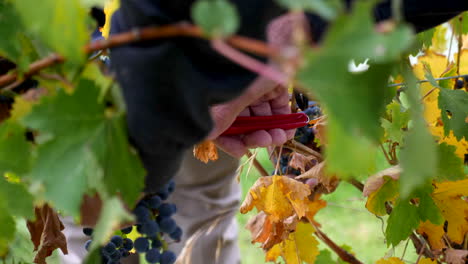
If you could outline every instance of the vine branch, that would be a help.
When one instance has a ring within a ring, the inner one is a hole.
[[[324,233],[317,227],[314,225],[315,229],[316,229],[315,233],[320,240],[321,240],[331,249],[344,261],[353,264],[363,264],[363,262],[359,261],[356,257],[348,252],[344,249],[339,246],[334,242]]]
[[[141,28],[137,28],[130,31],[112,35],[108,39],[98,40],[88,44],[83,47],[84,52],[87,54],[97,51],[124,45],[143,41],[160,39],[164,38],[181,37],[187,37],[207,39],[202,30],[197,26],[186,23],[178,23],[164,26],[152,26]],[[276,54],[280,54],[276,48],[270,46],[262,41],[241,36],[233,36],[226,39],[226,42],[238,49],[261,56],[268,57],[272,57]],[[51,55],[34,62],[30,65],[28,70],[22,76],[29,77],[34,75],[44,69],[52,66],[56,64],[63,63],[66,59],[60,55],[55,53]],[[0,88],[15,82],[20,76],[16,73],[11,73],[0,76]]]
[[[253,160],[253,164],[258,171],[261,175],[262,176],[268,176],[269,174],[259,161],[258,161],[256,157],[254,157]],[[253,154],[249,151],[248,150],[246,154],[248,158],[252,158]]]

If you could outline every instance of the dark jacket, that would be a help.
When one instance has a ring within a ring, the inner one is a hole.
[[[180,165],[183,153],[206,136],[214,126],[208,111],[210,105],[227,101],[239,95],[257,75],[252,73],[220,56],[213,51],[205,40],[179,37],[123,46],[111,50],[111,60],[118,81],[121,85],[127,106],[127,116],[130,139],[139,152],[147,172],[146,191],[155,192],[174,175]],[[190,11],[193,0],[121,0],[121,7],[112,18],[111,34],[128,31],[135,27],[169,24],[180,21],[190,21]],[[404,19],[412,24],[417,32],[433,27],[457,15],[468,8],[468,0],[404,0]],[[271,0],[231,0],[236,6],[241,17],[241,26],[238,34],[258,39],[265,40],[265,29],[270,20],[286,12]],[[312,30],[317,42],[328,25],[317,16],[308,15]],[[375,17],[377,21],[386,19],[391,17],[390,1],[384,1],[375,8]],[[346,0],[347,7],[351,5],[352,0]]]

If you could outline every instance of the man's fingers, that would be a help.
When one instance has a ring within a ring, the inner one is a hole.
[[[248,150],[243,141],[237,136],[219,136],[215,141],[216,145],[225,152],[230,155],[237,158],[241,158],[247,151]]]
[[[272,143],[272,138],[270,134],[267,131],[263,130],[259,130],[248,134],[247,134],[243,137],[243,141],[245,145],[249,148],[266,147],[271,145]]]
[[[267,102],[262,102],[255,105],[252,105],[249,107],[251,111],[252,116],[271,116],[272,114],[272,110],[269,103]]]
[[[281,145],[287,142],[287,136],[285,130],[281,129],[272,129],[268,131],[271,136],[272,140],[272,145],[280,146]]]

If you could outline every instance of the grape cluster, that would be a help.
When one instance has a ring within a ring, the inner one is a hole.
[[[464,76],[466,77],[458,79],[455,82],[455,87],[453,88],[458,89],[463,89],[468,83],[468,76]]]
[[[146,197],[139,202],[133,211],[136,221],[135,225],[120,230],[121,235],[114,235],[108,243],[101,248],[101,253],[104,264],[115,264],[120,263],[120,258],[127,257],[131,254],[132,249],[139,254],[145,254],[145,258],[148,263],[173,264],[176,260],[176,256],[174,252],[167,250],[167,243],[162,235],[167,234],[170,239],[177,242],[181,240],[183,234],[182,230],[176,223],[172,217],[176,213],[177,209],[175,204],[164,202],[174,190],[175,184],[173,180],[155,195],[151,195]],[[125,236],[132,232],[134,226],[141,236],[133,241]],[[85,235],[92,236],[92,228],[83,228]],[[85,248],[88,249],[91,242],[91,239],[85,243]]]

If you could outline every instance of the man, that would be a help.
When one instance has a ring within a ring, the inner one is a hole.
[[[196,264],[216,260],[218,247],[220,254],[217,263],[235,264],[241,261],[235,244],[236,230],[233,216],[239,202],[239,189],[233,182],[237,160],[222,153],[219,162],[204,165],[193,159],[190,153],[184,154],[195,143],[206,137],[214,139],[223,150],[235,157],[241,157],[248,148],[280,145],[293,136],[293,131],[275,130],[266,131],[262,130],[240,137],[225,137],[219,136],[238,115],[255,115],[260,116],[289,113],[288,97],[286,89],[255,75],[228,61],[213,51],[205,41],[196,39],[174,38],[130,45],[113,49],[111,56],[113,66],[123,90],[128,109],[128,120],[130,136],[140,155],[148,172],[146,187],[147,192],[154,192],[178,171],[175,177],[177,189],[170,199],[178,205],[179,209],[176,219],[186,232],[181,245],[191,236],[199,238],[190,252],[192,263]],[[129,31],[133,28],[155,24],[160,25],[190,20],[190,7],[194,1],[188,0],[157,1],[143,0],[122,0],[121,10],[113,17],[112,34]],[[416,31],[421,31],[439,24],[468,9],[468,1],[446,0],[443,4],[434,0],[403,0],[405,19],[414,25]],[[242,18],[242,22],[239,34],[264,40],[267,23],[285,11],[270,1],[262,0],[233,0]],[[316,16],[308,15],[315,41],[319,40],[326,28],[326,23]],[[376,7],[375,14],[377,21],[391,18],[390,1],[385,1]],[[196,232],[213,223],[217,223],[214,231],[205,233]],[[176,252],[180,252],[180,246],[174,245]],[[346,4],[350,8],[352,1],[347,0]]]

